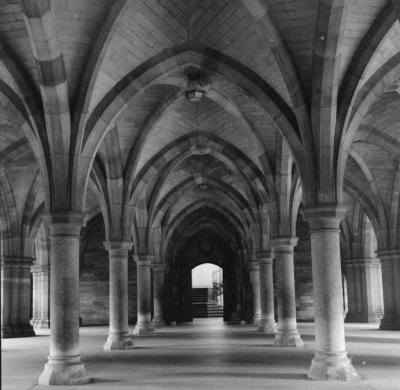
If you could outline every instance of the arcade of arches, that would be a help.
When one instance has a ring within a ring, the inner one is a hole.
[[[351,380],[359,377],[345,351],[344,322],[372,322],[384,330],[400,330],[400,0],[159,0],[9,0],[0,2],[0,179],[2,338],[32,336],[37,329],[50,328],[50,355],[38,382],[42,384],[84,384],[88,378],[79,349],[79,325],[109,324],[109,334],[104,336],[104,350],[132,349],[138,335],[157,333],[158,327],[192,320],[190,271],[199,264],[210,262],[223,268],[225,294],[224,321],[254,323],[260,332],[275,333],[274,347],[303,347],[296,321],[315,321],[315,351],[307,376],[319,380]]]

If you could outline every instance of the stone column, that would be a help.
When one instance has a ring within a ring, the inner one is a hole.
[[[258,328],[258,332],[275,333],[277,325],[276,324],[274,314],[274,297],[273,274],[273,257],[268,253],[260,253],[255,255],[259,262],[260,286],[261,308],[261,317],[260,324]]]
[[[344,264],[347,283],[348,312],[346,316],[346,322],[379,322],[383,315],[383,311],[381,303],[382,297],[382,291],[380,283],[381,274],[380,269],[380,261],[376,258],[363,258],[359,259],[346,260]]]
[[[1,295],[1,330],[2,338],[23,337],[35,336],[30,320],[30,306],[31,302],[30,279],[30,269],[33,262],[33,258],[1,258],[1,284],[2,288]]]
[[[32,319],[30,322],[35,329],[47,329],[50,327],[49,312],[49,290],[50,286],[49,279],[50,275],[49,270],[49,265],[35,265],[31,267],[33,290],[33,308]]]
[[[259,265],[258,261],[252,261],[248,263],[250,275],[250,279],[252,295],[252,299],[253,315],[252,320],[253,324],[259,325],[261,318],[261,303],[260,286],[260,282]]]
[[[310,225],[314,301],[315,315],[315,332],[316,350],[308,374],[309,378],[317,380],[346,380],[357,379],[358,375],[353,367],[345,349],[342,281],[341,272],[339,225],[341,220],[345,217],[345,207],[336,205],[322,205],[318,206],[303,208],[303,215]]]
[[[380,329],[385,330],[400,330],[400,249],[394,249],[390,250],[381,250],[377,252],[381,260],[382,272],[382,280],[384,304],[384,316],[380,325]]]
[[[380,259],[376,258],[365,258],[363,266],[365,268],[365,272],[367,301],[367,314],[368,312],[367,321],[370,323],[374,323],[379,322],[383,316],[383,297],[382,282],[381,263]]]
[[[39,379],[39,384],[48,385],[76,385],[86,383],[90,380],[86,375],[86,371],[80,357],[79,348],[79,237],[83,219],[83,212],[58,212],[45,215],[43,219],[50,230],[51,253],[50,294],[50,355],[43,371]]]
[[[362,298],[362,291],[361,293],[362,285],[361,276],[359,263],[358,259],[347,259],[343,262],[344,264],[344,271],[346,279],[347,289],[347,297],[348,311],[346,315],[346,322],[363,322],[362,315],[363,305]]]
[[[140,255],[134,257],[137,265],[137,311],[138,309],[137,318],[137,325],[136,325],[133,333],[137,335],[142,334],[147,334],[154,331],[154,328],[151,322],[151,270],[152,256]]]
[[[104,351],[133,349],[132,337],[129,333],[128,318],[128,252],[132,246],[132,242],[120,241],[106,241],[104,245],[109,254],[109,259],[110,263],[109,267],[110,271],[109,276],[109,300],[110,306],[109,313],[110,317],[109,334],[106,342],[103,348]]]
[[[164,264],[153,264],[153,305],[154,311],[153,322],[155,326],[165,326],[165,321],[163,313],[164,288],[164,268],[165,268]]]
[[[293,237],[282,237],[271,240],[271,244],[274,248],[275,252],[276,266],[277,292],[278,318],[278,327],[274,342],[274,347],[303,347],[304,345],[297,328],[296,310],[295,287],[294,270],[293,249],[296,244],[298,239]]]
[[[10,316],[11,312],[11,286],[12,282],[11,273],[11,261],[8,259],[2,257],[1,260],[1,338],[9,338],[13,337],[13,332],[11,324],[11,320]]]

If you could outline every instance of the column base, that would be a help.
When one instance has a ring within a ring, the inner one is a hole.
[[[252,319],[252,324],[257,325],[259,325],[261,321],[261,318],[255,317]]]
[[[240,316],[239,312],[236,311],[232,313],[230,317],[230,322],[233,322],[240,323]]]
[[[322,352],[316,351],[307,375],[309,379],[324,381],[347,381],[360,379],[360,378],[347,355],[347,351],[341,352]]]
[[[48,361],[45,365],[44,371],[42,373],[39,378],[39,384],[46,385],[79,385],[91,382],[93,380],[87,377],[86,371],[79,355],[71,357],[59,357],[55,358],[49,356]]]
[[[261,320],[261,321],[258,327],[257,331],[263,333],[276,333],[277,329],[277,325],[275,321],[267,321]]]
[[[148,322],[144,323],[137,323],[137,324],[134,329],[133,334],[136,335],[150,334],[151,333],[155,330],[151,322]]]
[[[379,313],[375,314],[369,314],[368,317],[368,323],[376,323],[380,324],[381,320],[382,320],[383,314]]]
[[[381,330],[400,330],[400,319],[398,318],[389,317],[385,317],[381,319],[381,320],[379,328]]]
[[[273,346],[276,347],[302,347],[305,345],[304,344],[299,333],[297,329],[291,330],[283,330],[278,328],[278,330],[275,336],[275,338]]]
[[[30,322],[31,325],[33,326],[34,330],[37,329],[49,329],[50,327],[50,321],[45,319],[32,319]]]
[[[27,337],[31,337],[35,336],[35,333],[33,328],[31,324],[27,323],[29,324],[18,325],[14,325],[1,327],[1,338],[14,338]]]
[[[104,352],[105,351],[120,350],[129,350],[134,349],[134,344],[132,341],[132,336],[127,333],[109,333],[109,335],[105,344],[103,347]]]
[[[3,326],[5,327],[1,327],[1,338],[12,338],[17,336],[14,336],[14,333],[12,328],[7,326]]]
[[[155,318],[152,320],[152,324],[156,327],[162,327],[166,325],[165,320],[162,318]]]

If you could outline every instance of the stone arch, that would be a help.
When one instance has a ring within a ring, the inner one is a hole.
[[[81,156],[76,162],[76,166],[81,172],[85,172],[84,176],[79,177],[76,183],[77,189],[81,186],[85,187],[87,182],[87,173],[91,166],[93,157],[108,128],[119,112],[123,110],[129,100],[164,73],[180,66],[187,62],[187,57],[192,56],[192,62],[200,63],[203,68],[208,69],[212,72],[216,71],[239,86],[259,103],[276,123],[288,141],[296,160],[300,164],[304,161],[303,148],[297,128],[297,120],[292,112],[271,87],[262,80],[255,81],[255,76],[251,71],[220,53],[216,53],[211,49],[192,44],[185,44],[172,50],[165,51],[148,63],[152,65],[150,69],[145,63],[140,69],[133,70],[129,75],[118,83],[95,109],[86,123]]]

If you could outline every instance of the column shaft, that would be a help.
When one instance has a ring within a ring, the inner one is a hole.
[[[340,254],[339,227],[340,220],[345,217],[345,208],[334,205],[325,205],[305,208],[303,212],[310,225],[312,260],[313,288],[315,315],[315,334],[316,346],[315,355],[308,373],[309,378],[319,380],[349,380],[358,378],[358,375],[352,366],[345,349],[342,282]]]
[[[293,253],[293,248],[297,242],[297,238],[287,237],[282,237],[271,241],[275,251],[276,265],[277,291],[278,319],[278,328],[274,343],[274,347],[301,347],[304,345],[297,329],[296,309],[295,290],[294,268]]]
[[[155,326],[161,326],[165,325],[165,321],[163,313],[163,304],[164,282],[164,264],[154,264],[153,267],[153,307],[154,309],[153,322]]]
[[[261,318],[261,303],[260,286],[260,282],[259,265],[258,261],[253,261],[249,263],[250,280],[252,295],[252,301],[253,313],[252,320],[253,324],[259,325]]]
[[[379,282],[380,274],[380,263],[379,259],[373,258],[360,258],[362,259],[348,260],[345,261],[345,269],[347,284],[348,312],[346,316],[346,322],[379,322],[382,315],[382,311],[380,304],[382,293],[381,287]]]
[[[382,269],[382,280],[384,304],[384,316],[380,325],[380,329],[385,330],[400,330],[400,249],[394,249],[392,250],[382,250],[378,252],[381,261]]]
[[[76,385],[90,381],[86,376],[86,371],[80,358],[79,347],[79,236],[83,218],[83,213],[66,213],[49,214],[44,217],[45,223],[50,227],[51,253],[50,298],[50,355],[43,371],[39,379],[39,384],[50,385]]]
[[[259,327],[257,331],[268,333],[275,333],[277,325],[275,321],[274,306],[274,297],[273,274],[273,258],[267,254],[263,255],[261,254],[257,254],[259,261],[260,286],[261,308],[261,318]]]
[[[134,330],[134,334],[147,334],[154,331],[154,328],[151,322],[151,266],[152,258],[149,256],[135,256],[136,260],[137,268],[137,307],[138,311],[137,316],[137,324]]]
[[[31,323],[35,329],[48,329],[50,324],[49,315],[49,277],[50,277],[48,265],[36,265],[31,268],[33,287],[33,313]]]
[[[3,257],[1,260],[1,337],[6,338],[13,337],[13,334],[11,326],[11,289],[11,266],[6,261]]]
[[[109,335],[103,349],[107,351],[124,349],[133,349],[133,342],[129,333],[128,320],[128,252],[131,248],[132,242],[116,241],[109,241],[104,243],[106,249],[109,253],[110,269],[110,285],[109,290],[110,316]]]
[[[1,270],[2,284],[2,289],[1,294],[2,300],[1,311],[2,324],[1,328],[2,338],[21,337],[35,336],[30,320],[31,289],[30,286],[30,269],[33,262],[33,258],[2,258]]]
[[[379,322],[383,315],[383,308],[381,303],[383,299],[383,295],[381,283],[381,264],[379,259],[375,258],[366,258],[364,263],[365,271],[366,284],[367,304],[368,322],[372,323]]]

